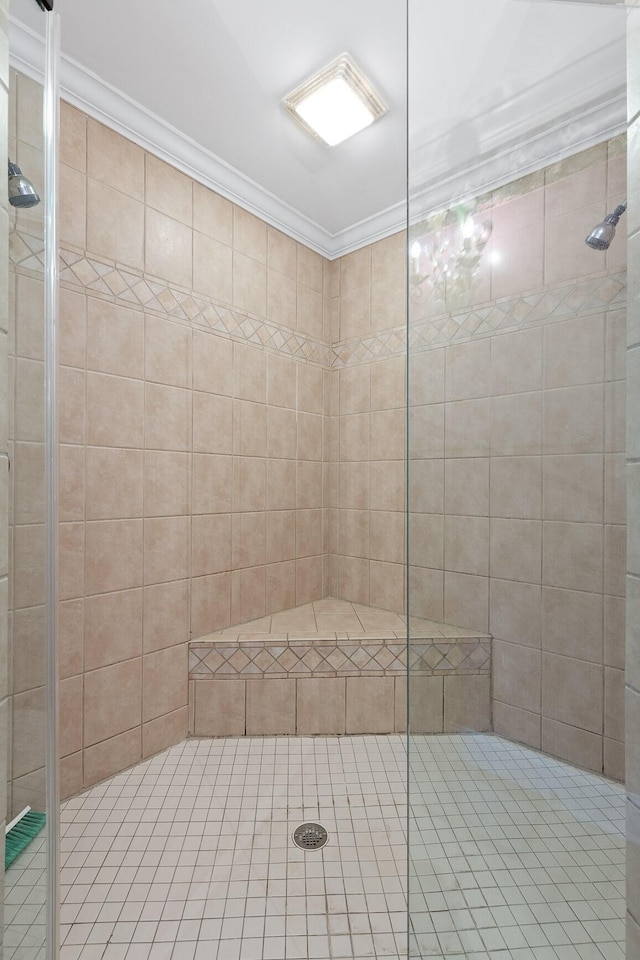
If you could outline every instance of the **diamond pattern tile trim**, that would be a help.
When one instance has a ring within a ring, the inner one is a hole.
[[[407,644],[399,637],[387,639],[300,639],[293,636],[282,639],[234,642],[227,640],[201,642],[195,641],[190,645],[189,662],[190,679],[225,679],[309,677],[388,676],[405,675],[407,668]],[[409,662],[411,673],[416,676],[490,674],[490,638],[465,638],[441,640],[411,640]]]

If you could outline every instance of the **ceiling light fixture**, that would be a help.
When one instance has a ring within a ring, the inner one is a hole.
[[[387,112],[387,108],[369,81],[353,62],[347,54],[343,54],[298,87],[283,99],[283,105],[313,136],[330,146],[335,146],[368,126]]]

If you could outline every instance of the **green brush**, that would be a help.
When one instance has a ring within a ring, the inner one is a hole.
[[[46,821],[46,814],[32,811],[28,805],[19,815],[7,825],[5,840],[5,870],[13,863],[20,854],[43,828]]]

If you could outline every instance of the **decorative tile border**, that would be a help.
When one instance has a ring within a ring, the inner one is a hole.
[[[384,639],[363,636],[342,638],[334,636],[325,638],[278,638],[235,642],[223,639],[213,642],[191,642],[189,652],[189,676],[190,680],[217,679],[267,679],[366,676],[403,676],[407,670],[407,641],[398,636]],[[491,639],[465,637],[437,640],[411,640],[409,657],[409,668],[412,676],[474,675],[490,673]]]
[[[454,343],[489,337],[498,333],[512,332],[530,327],[625,307],[627,290],[626,273],[561,284],[522,296],[487,303],[465,311],[444,313],[412,322],[409,337],[410,352],[420,352]],[[407,350],[407,329],[403,326],[363,339],[342,342],[333,347],[331,364],[334,369],[405,355]]]
[[[270,322],[232,309],[202,295],[198,295],[105,261],[63,249],[60,253],[60,280],[130,307],[135,306],[170,319],[249,343],[308,362],[336,369],[407,355],[407,332],[405,324],[369,337],[340,342],[333,347]],[[624,273],[561,284],[522,296],[491,302],[463,311],[445,313],[411,322],[408,347],[413,353],[540,325],[626,306],[626,277]],[[39,272],[43,271],[44,245],[42,238],[13,230],[10,235],[10,261],[16,267]]]

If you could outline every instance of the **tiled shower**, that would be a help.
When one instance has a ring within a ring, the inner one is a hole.
[[[91,810],[108,819],[111,800],[146,791],[146,777],[212,776],[250,777],[246,757],[287,776],[295,792],[312,735],[340,798],[339,776],[376,806],[366,830],[372,849],[387,830],[392,868],[349,890],[352,838],[345,841],[342,880],[324,894],[365,899],[336,914],[379,915],[379,930],[306,920],[305,945],[276,918],[259,933],[221,933],[227,915],[182,913],[180,923],[200,921],[204,944],[234,942],[218,959],[279,957],[402,956],[404,794],[399,779],[407,721],[407,669],[412,733],[422,736],[409,782],[417,808],[427,803],[442,744],[494,787],[505,768],[526,791],[565,775],[561,761],[616,781],[625,781],[625,686],[626,460],[627,346],[627,249],[622,233],[606,255],[587,250],[581,237],[627,194],[627,137],[619,135],[475,199],[473,216],[491,223],[491,236],[471,293],[431,287],[415,278],[409,249],[438,242],[453,220],[428,219],[331,262],[63,101],[60,142],[59,488],[59,768],[69,872],[81,851],[68,840]],[[43,616],[36,584],[43,559],[36,531],[42,521],[41,434],[42,343],[39,339],[43,262],[41,224],[11,221],[8,357],[16,376],[7,437],[15,474],[9,525],[13,561],[32,572],[21,594],[9,593],[11,671],[4,706],[12,718],[14,765],[21,735],[42,736],[44,682],[37,654],[21,659]],[[136,958],[134,939],[178,918],[157,912],[150,889],[138,914],[125,897],[118,921],[87,906],[63,910],[64,960]],[[615,903],[600,956],[620,959],[620,789],[574,770],[574,789],[606,794],[614,828],[602,827]],[[37,163],[41,93],[37,82],[14,71],[9,78],[9,152]],[[411,945],[416,956],[489,956],[491,939],[450,941],[428,920]],[[35,760],[30,769],[9,766],[8,818],[25,788],[37,806],[43,770]],[[416,915],[435,916],[420,847]],[[201,957],[176,925],[174,955],[155,948],[140,958]],[[293,808],[300,818],[332,816],[304,787]],[[499,958],[535,956],[536,943],[496,944]],[[279,815],[270,813],[272,848],[285,845]],[[313,884],[314,870],[294,866],[286,881]],[[238,828],[240,836],[260,820],[260,803]],[[355,814],[347,827],[336,815],[333,830],[365,830]],[[314,772],[313,788],[327,796],[325,768]],[[372,801],[376,764],[389,776]],[[421,812],[410,829],[430,833]],[[509,754],[511,742],[540,753]],[[497,734],[474,742],[468,731]]]

